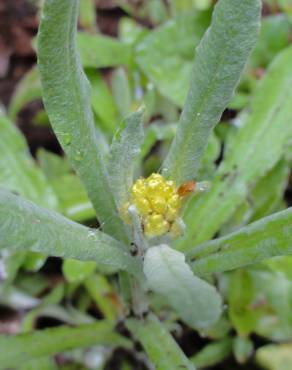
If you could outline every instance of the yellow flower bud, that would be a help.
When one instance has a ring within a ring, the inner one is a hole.
[[[152,209],[150,203],[146,198],[141,197],[137,198],[139,197],[135,198],[134,202],[133,202],[136,207],[138,212],[141,216],[145,216],[151,213],[152,211]]]
[[[182,196],[179,194],[174,181],[166,181],[163,176],[157,173],[153,173],[147,178],[140,178],[134,183],[130,192],[130,198],[128,203],[123,208],[122,206],[121,214],[126,223],[130,223],[129,218],[128,209],[130,205],[134,205],[140,215],[142,227],[146,236],[149,237],[154,237],[162,235],[169,232],[173,236],[181,235],[182,229],[179,222],[179,214],[182,204]]]
[[[165,213],[165,219],[170,222],[176,221],[175,220],[178,214],[177,209],[173,208],[169,206],[168,205],[167,210]]]
[[[161,214],[163,214],[165,211],[167,207],[167,205],[166,200],[162,197],[159,196],[155,197],[150,200],[151,206],[154,212]]]
[[[146,218],[144,224],[144,230],[146,235],[150,237],[159,236],[164,234],[168,232],[169,230],[169,223],[164,219],[162,215],[158,214],[154,214],[147,217]]]

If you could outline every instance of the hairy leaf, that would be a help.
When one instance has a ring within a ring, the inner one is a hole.
[[[0,229],[1,233],[0,248],[8,248],[14,250],[30,250],[38,252],[42,252],[49,255],[82,260],[95,261],[99,266],[104,267],[108,266],[115,271],[121,269],[135,274],[139,273],[139,268],[133,258],[128,255],[117,241],[109,236],[97,230],[94,230],[73,222],[56,213],[37,206],[32,203],[1,188],[0,189]]]
[[[208,274],[216,272],[230,270],[259,262],[272,257],[277,256],[292,254],[292,231],[291,227],[292,221],[292,208],[271,215],[243,228],[236,232],[218,239],[213,240],[195,248],[188,253],[188,258],[194,261],[192,265],[194,272],[200,274]]]
[[[195,177],[204,151],[213,128],[218,122],[231,97],[238,82],[250,52],[255,43],[260,23],[260,0],[220,0],[214,11],[211,25],[198,47],[192,73],[190,87],[176,135],[164,164],[165,175],[175,180],[179,184]]]
[[[151,361],[155,366],[155,370],[176,370],[180,369],[191,370],[195,370],[194,366],[187,358],[162,323],[153,315],[150,315],[142,321],[134,319],[130,319],[126,321],[126,325],[133,335],[140,341]]]
[[[250,113],[243,114],[239,131],[232,141],[224,159],[218,169],[210,190],[198,199],[194,199],[190,201],[185,212],[186,234],[178,243],[178,248],[186,250],[197,244],[210,239],[231,216],[239,205],[248,198],[249,192],[256,182],[275,166],[284,154],[292,138],[292,127],[291,123],[292,107],[291,103],[292,97],[292,71],[291,67],[292,47],[289,47],[279,54],[269,69],[266,76],[259,85],[252,102]]]
[[[183,254],[172,249],[165,245],[151,247],[146,253],[144,263],[144,272],[146,276],[149,287],[157,293],[162,294],[169,303],[175,310],[181,318],[184,321],[190,326],[194,328],[205,328],[215,323],[218,319],[221,313],[221,298],[213,286],[193,275],[191,269],[185,262],[185,258]]]
[[[55,132],[73,167],[79,175],[84,184],[101,223],[105,231],[125,242],[127,237],[124,227],[117,213],[113,195],[110,190],[108,177],[101,151],[99,147],[90,106],[89,86],[82,70],[76,46],[76,33],[78,6],[78,0],[46,0],[44,7],[38,37],[38,57],[39,67],[43,88],[43,96],[46,109]]]
[[[1,349],[0,356],[0,369],[5,369],[21,365],[25,362],[35,359],[53,355],[70,349],[81,348],[97,345],[120,346],[130,348],[130,342],[118,334],[113,333],[114,323],[106,321],[102,321],[97,323],[75,327],[61,327],[46,329],[29,333],[12,336],[4,335],[0,336],[0,345]]]
[[[142,144],[144,136],[142,114],[143,116],[143,111],[137,111],[139,112],[133,113],[129,116],[121,123],[120,127],[114,137],[111,147],[108,165],[108,169],[110,176],[110,183],[119,208],[128,200],[128,193],[133,181],[135,162],[139,156],[140,152],[140,148]]]

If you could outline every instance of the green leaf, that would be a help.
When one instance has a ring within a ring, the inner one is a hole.
[[[96,268],[96,263],[92,261],[90,261],[86,262],[72,259],[68,259],[63,262],[62,269],[64,275],[68,282],[77,283],[84,281],[87,278],[93,274]]]
[[[60,211],[67,217],[72,220],[80,222],[95,218],[95,212],[84,188],[79,178],[73,173],[69,164],[66,158],[60,156],[42,149],[40,149],[37,154],[38,161],[42,168],[58,199]]]
[[[101,267],[107,266],[111,267],[114,271],[121,269],[137,275],[139,272],[140,268],[136,261],[125,252],[119,242],[107,235],[97,230],[94,230],[73,222],[54,212],[37,206],[1,188],[0,189],[0,229],[1,233],[0,248],[8,248],[14,250],[31,250],[36,252],[40,252],[50,255],[87,261],[94,261]]]
[[[181,16],[167,22],[163,25],[150,33],[139,43],[136,49],[136,60],[139,66],[146,75],[155,85],[161,94],[171,100],[177,105],[182,106],[186,98],[193,61],[194,55],[194,49],[198,44],[204,32],[209,24],[210,16],[210,12],[191,12],[190,14]]]
[[[88,198],[88,197],[80,180],[75,174],[65,174],[56,179],[52,180],[51,184],[58,198],[61,210],[64,215],[72,220],[80,222],[96,218],[95,217],[95,213],[91,203]]]
[[[150,152],[151,148],[155,145],[156,141],[161,141],[173,139],[173,138],[175,134],[177,125],[173,123],[167,124],[162,123],[158,122],[156,123],[152,122],[147,128],[145,132],[145,136],[141,150],[141,157],[143,158]]]
[[[227,301],[229,309],[229,316],[233,326],[241,337],[246,338],[250,334],[255,333],[260,336],[275,341],[291,340],[292,336],[292,304],[291,300],[292,282],[290,278],[285,276],[283,267],[278,266],[276,270],[271,270],[266,262],[264,264],[252,266],[247,269],[237,270],[227,275]],[[235,347],[235,354],[246,357],[248,349],[243,346],[241,355],[237,353]],[[285,257],[290,260],[289,273],[291,269],[291,258]],[[276,261],[280,262],[285,258],[278,259],[277,257]]]
[[[44,358],[46,357],[42,358],[41,358],[29,361],[25,364],[19,367],[20,370],[58,370],[58,368],[54,360],[49,358]]]
[[[290,47],[279,54],[269,69],[265,77],[261,82],[254,96],[251,107],[241,118],[239,131],[230,144],[224,159],[217,171],[210,190],[198,199],[192,199],[186,208],[184,219],[187,226],[185,236],[176,244],[179,249],[186,250],[213,237],[220,228],[234,213],[237,207],[247,199],[252,188],[260,178],[266,175],[284,155],[286,148],[290,145],[292,137],[292,127],[290,119],[292,112],[291,102],[292,98],[292,71],[291,67],[292,47]]]
[[[72,328],[68,327],[61,327],[46,329],[40,331],[12,336],[4,335],[0,336],[0,345],[1,349],[0,358],[0,369],[5,369],[21,365],[24,362],[47,356],[51,356],[64,351],[77,348],[82,348],[97,345],[120,346],[128,348],[131,346],[130,342],[118,334],[113,332],[114,326],[113,322],[102,321],[97,323],[88,325],[84,325]]]
[[[79,21],[82,27],[88,31],[90,32],[94,32],[97,30],[96,21],[96,9],[95,7],[96,5],[94,0],[81,0],[80,3],[80,10]]]
[[[100,74],[95,71],[87,71],[87,76],[89,79],[91,86],[91,102],[93,110],[101,122],[100,126],[103,130],[103,131],[108,133],[113,134],[115,130],[118,117],[117,111],[114,99],[106,83],[101,74]]]
[[[218,122],[231,97],[238,82],[250,52],[255,43],[260,23],[260,8],[261,2],[257,0],[221,0],[215,7],[210,28],[205,34],[196,51],[196,56],[192,72],[190,87],[176,135],[164,164],[164,171],[167,176],[175,180],[178,184],[194,178],[198,169],[201,157],[207,145],[208,140],[214,127]]]
[[[57,208],[57,199],[50,185],[47,183],[44,175],[36,165],[30,154],[24,138],[15,126],[4,116],[0,114],[0,184],[26,197],[40,205],[55,209]]]
[[[122,65],[120,64],[129,65],[132,63],[133,53],[131,45],[117,40],[116,38],[100,35],[95,35],[83,32],[79,32],[77,38],[78,47],[80,51],[81,60],[84,67],[89,68],[112,67]]]
[[[40,148],[37,152],[37,160],[40,165],[42,169],[42,170],[49,181],[50,181],[61,178],[59,177],[61,176],[72,172],[69,162],[67,158],[56,154],[43,148]]]
[[[18,272],[26,257],[25,251],[21,251],[17,252],[4,250],[5,251],[0,252],[0,261],[1,275],[3,279],[5,280],[1,282],[1,288],[5,291],[6,288],[8,288],[17,276]]]
[[[144,137],[142,115],[143,117],[143,110],[133,113],[122,122],[116,134],[115,135],[111,146],[108,164],[108,169],[110,176],[110,182],[112,191],[115,196],[118,207],[122,207],[124,203],[128,201],[128,196],[130,188],[133,182],[133,178],[135,166],[135,162],[140,154],[142,142]]]
[[[236,337],[233,342],[233,347],[234,355],[238,363],[243,364],[247,362],[252,355],[254,350],[254,346],[252,341],[250,338],[246,337]]]
[[[144,262],[144,272],[146,276],[149,287],[155,292],[163,295],[170,305],[178,314],[182,320],[192,327],[198,329],[209,327],[218,320],[222,310],[221,305],[221,298],[213,286],[193,275],[191,269],[185,262],[185,258],[183,254],[170,248],[166,245],[161,245],[147,249]]]
[[[132,97],[132,93],[130,83],[128,78],[127,73],[124,68],[121,67],[114,70],[112,77],[112,82],[111,86],[112,90],[113,98],[117,107],[120,117],[124,118],[128,115],[131,109]]]
[[[257,293],[253,278],[249,271],[246,269],[240,269],[235,271],[232,275],[228,288],[229,317],[233,326],[236,330],[238,334],[244,338],[254,331],[255,328],[260,316],[260,311],[253,308],[253,302],[256,302],[255,298]]]
[[[99,310],[103,315],[106,319],[115,320],[118,318],[119,311],[121,308],[121,304],[118,299],[117,292],[116,294],[106,277],[102,275],[94,274],[87,279],[84,283],[85,288],[90,296],[96,304]]]
[[[126,325],[133,335],[140,341],[151,361],[154,365],[156,370],[176,370],[180,369],[191,370],[195,370],[195,368],[187,358],[177,344],[173,338],[160,321],[153,315],[149,315],[146,319],[142,320],[130,319],[126,321]]]
[[[279,14],[275,15],[271,15],[263,18],[260,34],[254,50],[252,52],[249,64],[252,67],[261,67],[265,68],[282,49],[289,46],[290,42],[290,38],[292,30],[292,23],[289,19],[285,14]]]
[[[23,268],[28,271],[33,272],[35,272],[42,268],[43,265],[45,264],[47,257],[41,253],[35,252],[28,252],[25,257],[22,267]]]
[[[225,271],[256,263],[275,256],[288,255],[292,253],[292,233],[291,229],[292,217],[292,208],[276,213],[251,224],[233,233],[218,239],[207,242],[195,248],[189,252],[188,258],[194,261],[192,265],[194,272],[200,274],[208,274],[221,271]]]
[[[110,190],[108,176],[96,136],[92,112],[90,107],[89,86],[82,70],[76,46],[76,30],[78,6],[78,0],[66,0],[62,1],[54,0],[46,0],[44,7],[38,37],[38,48],[39,68],[42,82],[44,103],[53,128],[73,167],[79,175],[85,186],[100,221],[103,225],[104,230],[114,236],[124,241],[128,240],[125,229],[116,209],[113,195]]]
[[[27,72],[17,85],[17,86],[10,102],[9,109],[9,117],[14,120],[21,109],[28,103],[34,100],[41,98],[42,91],[41,86],[38,69],[34,67],[28,72]]]
[[[230,338],[226,338],[219,341],[211,343],[207,345],[198,353],[191,358],[191,360],[198,369],[208,368],[212,366],[212,367],[222,362],[225,358],[229,356],[232,350],[232,341]]]
[[[269,215],[277,211],[281,210],[281,204],[285,190],[289,181],[290,171],[290,166],[284,160],[280,160],[265,176],[260,179],[251,191],[247,199],[236,210],[227,222],[221,229],[220,235],[224,235],[234,231],[247,224]]]
[[[256,353],[256,362],[260,365],[265,369],[270,370],[290,370],[292,361],[292,343],[284,343],[282,344],[273,344],[267,345],[258,349]]]

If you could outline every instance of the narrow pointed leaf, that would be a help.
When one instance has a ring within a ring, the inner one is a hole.
[[[195,329],[209,327],[217,321],[221,313],[221,299],[215,288],[203,280],[193,275],[192,271],[185,261],[185,256],[181,253],[172,249],[166,245],[159,245],[161,246],[151,247],[146,253],[144,263],[144,272],[146,276],[149,287],[155,292],[163,295],[182,320]]]
[[[114,323],[106,321],[102,321],[97,323],[79,326],[80,327],[59,327],[41,330],[30,333],[15,335],[0,335],[0,345],[1,349],[0,356],[0,369],[4,369],[18,367],[25,362],[35,359],[54,355],[72,349],[89,347],[95,345],[122,346],[128,348],[131,346],[129,341],[113,331],[114,329]]]
[[[53,128],[73,167],[79,175],[85,186],[100,221],[103,225],[104,230],[123,240],[128,240],[122,222],[118,216],[113,196],[110,190],[108,177],[101,151],[99,147],[90,104],[89,84],[82,70],[76,45],[76,35],[78,8],[78,0],[46,0],[44,6],[38,37],[38,60],[43,89],[44,102]]]
[[[134,274],[139,274],[139,267],[136,262],[122,247],[119,242],[107,235],[97,230],[93,230],[89,228],[69,220],[59,214],[37,206],[32,203],[17,196],[0,187],[0,249],[5,248],[13,250],[30,250],[43,253],[49,255],[82,260],[87,261],[95,261],[101,267],[110,267],[113,271],[124,270]]]
[[[238,82],[248,57],[256,41],[260,23],[260,0],[220,0],[215,7],[210,28],[207,31],[197,49],[189,91],[181,117],[176,136],[164,164],[164,168],[166,175],[179,183],[195,178],[201,158],[213,128],[218,122],[231,97]]]
[[[220,228],[234,213],[237,207],[243,203],[249,196],[250,191],[257,181],[268,173],[284,155],[291,143],[292,137],[292,127],[291,123],[292,109],[292,71],[291,67],[292,53],[292,47],[289,47],[279,54],[268,70],[265,78],[261,81],[255,94],[249,111],[243,116],[238,134],[234,138],[223,161],[218,169],[210,190],[199,199],[192,199],[186,209],[184,217],[187,226],[185,236],[176,244],[180,250],[186,250],[213,237]]]
[[[58,206],[57,198],[51,186],[46,180],[44,173],[39,169],[30,154],[29,149],[24,137],[14,124],[6,117],[0,114],[0,184],[22,195],[38,204],[55,210]]]
[[[34,100],[41,98],[41,86],[38,69],[35,67],[28,71],[20,81],[17,86],[10,102],[9,109],[8,113],[10,118],[14,120],[21,109],[28,103]]]
[[[115,195],[116,201],[120,208],[128,199],[128,193],[133,181],[134,170],[136,161],[140,154],[144,136],[142,116],[144,112],[140,111],[132,114],[123,121],[113,140],[113,142],[111,146],[108,167],[110,178],[110,182],[112,190]]]
[[[232,339],[227,337],[216,342],[212,342],[208,344],[199,352],[194,355],[190,360],[195,364],[198,369],[202,369],[212,367],[220,363],[231,354],[232,350]]]
[[[176,370],[180,369],[191,370],[195,370],[195,366],[189,361],[177,344],[171,335],[160,321],[153,315],[149,315],[145,320],[130,319],[126,321],[126,325],[133,335],[140,341],[150,360],[154,365],[156,370]]]
[[[262,261],[272,257],[292,254],[292,208],[271,215],[243,228],[238,231],[224,237],[205,243],[189,252],[188,259],[194,261],[192,264],[193,271],[198,274],[207,274],[235,269],[241,267]]]

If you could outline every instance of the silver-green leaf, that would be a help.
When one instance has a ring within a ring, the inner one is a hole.
[[[144,267],[144,272],[146,276],[149,287],[155,292],[163,295],[182,320],[192,327],[198,329],[209,327],[219,319],[222,310],[221,303],[221,299],[215,288],[206,282],[193,275],[192,271],[185,261],[185,256],[181,253],[172,249],[166,245],[161,245],[149,248],[145,254]]]
[[[73,167],[79,175],[87,191],[104,230],[114,236],[124,241],[128,240],[124,226],[117,212],[113,195],[110,189],[108,175],[100,147],[99,147],[90,104],[89,84],[83,72],[76,46],[76,35],[78,8],[79,0],[45,0],[38,38],[38,58],[39,68],[43,89],[43,100],[53,128],[59,140]]]
[[[143,320],[132,319],[126,320],[126,326],[136,338],[140,341],[146,352],[152,364],[154,364],[156,370],[195,370],[195,366],[189,361],[178,345],[162,323],[154,315],[150,315]]]
[[[197,49],[191,79],[190,87],[178,128],[177,133],[163,167],[166,175],[180,183],[187,180],[193,179],[196,175],[202,155],[207,145],[208,140],[214,127],[218,122],[232,95],[241,75],[250,52],[255,44],[259,29],[261,0],[220,0],[215,7],[210,28],[206,32]]]
[[[136,161],[140,154],[141,148],[140,150],[144,137],[142,116],[143,112],[139,111],[134,113],[129,116],[121,123],[120,127],[115,135],[110,149],[110,153],[108,165],[108,169],[110,177],[110,182],[112,191],[115,196],[118,207],[121,207],[128,199],[128,193],[133,181],[133,178]]]
[[[222,162],[219,167],[209,191],[198,199],[192,199],[185,210],[184,219],[187,226],[185,236],[178,241],[177,246],[180,250],[186,250],[213,237],[223,224],[232,216],[239,205],[249,198],[249,193],[258,180],[267,174],[285,154],[292,141],[292,127],[291,123],[292,107],[291,103],[292,97],[292,71],[291,67],[292,53],[292,47],[289,47],[279,54],[267,71],[266,75],[259,85],[255,93],[249,110],[243,116],[240,121],[241,125],[238,132],[231,142]]]
[[[191,250],[187,256],[189,260],[193,260],[192,267],[194,272],[202,275],[231,270],[262,261],[275,256],[287,255],[292,254],[292,207],[286,210],[273,214],[224,237],[207,242]]]
[[[69,220],[59,214],[37,206],[19,196],[15,195],[0,187],[0,249],[5,248],[13,250],[29,250],[37,252],[41,252],[48,255],[76,259],[86,261],[95,261],[101,268],[105,267],[109,267],[111,271],[124,270],[139,276],[140,267],[134,259],[123,248],[119,242],[98,230],[94,230]]]
[[[62,326],[53,328],[35,331],[31,333],[20,334],[15,336],[9,335],[0,335],[0,345],[1,349],[0,356],[0,369],[15,368],[19,368],[23,363],[47,356],[52,356],[58,353],[77,348],[84,348],[96,345],[118,346],[130,348],[132,344],[127,339],[114,332],[114,323],[109,321],[99,321],[101,322],[73,327],[66,327]]]

